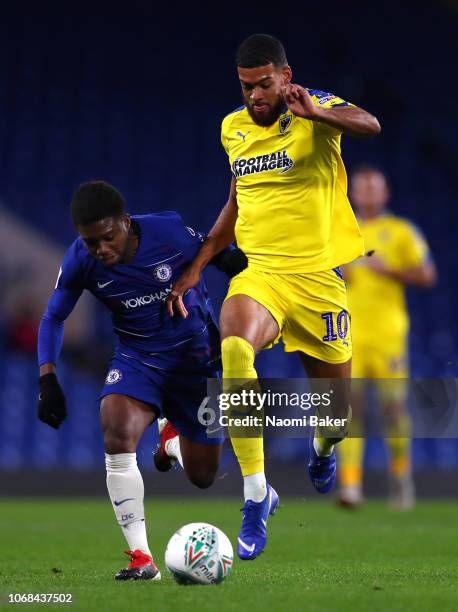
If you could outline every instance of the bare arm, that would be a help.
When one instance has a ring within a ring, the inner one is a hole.
[[[182,297],[185,292],[199,282],[201,272],[210,260],[221,251],[234,241],[235,235],[235,227],[238,211],[236,196],[236,181],[234,176],[231,181],[229,196],[227,201],[214,225],[210,231],[196,256],[188,267],[174,284],[166,302],[168,313],[173,316],[175,307],[180,315],[185,318],[189,315],[183,302]]]
[[[428,262],[419,267],[401,271],[389,271],[387,275],[408,285],[415,285],[426,289],[431,288],[437,283],[437,272],[434,263]]]
[[[289,84],[283,90],[283,94],[286,102],[290,110],[297,116],[327,125],[339,132],[350,135],[360,137],[370,137],[378,135],[381,130],[380,124],[376,118],[365,110],[355,106],[333,107],[329,108],[317,107],[314,103],[312,98],[306,89],[297,85]]]
[[[380,124],[376,118],[365,110],[355,106],[348,107],[326,108],[315,108],[318,112],[315,116],[313,120],[327,125],[345,134],[357,137],[372,137],[378,135],[381,130]]]
[[[200,274],[203,269],[212,258],[234,241],[235,237],[234,231],[238,212],[236,196],[236,179],[232,177],[228,199],[225,205],[221,211],[214,225],[208,234],[197,255],[193,261],[190,267]]]
[[[380,274],[394,279],[407,285],[413,285],[427,289],[427,288],[431,288],[437,283],[437,273],[436,268],[433,262],[428,260],[419,266],[404,270],[392,270],[387,267],[379,257],[371,257],[368,261],[371,268],[376,272]]]

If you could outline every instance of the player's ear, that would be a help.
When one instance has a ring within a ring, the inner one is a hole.
[[[131,219],[130,215],[126,214],[123,217],[123,219],[124,225],[127,231],[130,229],[131,225]]]
[[[291,66],[287,65],[282,68],[282,85],[285,86],[291,82],[292,80],[292,71]]]

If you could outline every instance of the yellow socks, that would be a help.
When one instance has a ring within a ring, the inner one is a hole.
[[[338,461],[339,473],[339,479],[340,487],[344,489],[356,489],[360,490],[362,486],[362,469],[364,446],[364,439],[360,437],[351,437],[342,441],[338,446],[339,462]]]
[[[328,456],[331,454],[335,444],[340,443],[347,437],[352,421],[352,411],[351,406],[348,406],[347,412],[346,423],[341,426],[335,426],[318,427],[316,428],[313,442],[314,448],[318,456]],[[325,416],[318,410],[317,415],[320,416]]]
[[[401,478],[411,472],[411,422],[408,414],[403,414],[397,418],[395,422],[391,423],[387,429],[387,443],[390,453],[390,472],[393,477]]]
[[[386,442],[388,446],[390,457],[390,474],[396,478],[401,478],[409,474],[411,470],[411,439],[410,437],[411,425],[409,416],[406,414],[399,417],[387,427],[387,435]],[[350,437],[341,442],[338,447],[339,457],[339,479],[341,488],[354,488],[361,489],[362,485],[364,441],[363,437]],[[356,435],[359,433],[357,428],[352,427],[352,433],[349,435]]]
[[[234,391],[247,383],[257,379],[257,374],[254,366],[255,354],[252,345],[243,338],[236,336],[229,336],[222,341],[223,382],[224,392]],[[257,437],[234,437],[229,427],[232,445],[244,477],[259,473],[264,471],[264,458],[262,433]]]

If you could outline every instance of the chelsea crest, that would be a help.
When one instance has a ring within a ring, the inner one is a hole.
[[[153,271],[153,275],[155,279],[161,282],[165,282],[169,281],[172,275],[172,269],[169,264],[163,263],[155,267]]]

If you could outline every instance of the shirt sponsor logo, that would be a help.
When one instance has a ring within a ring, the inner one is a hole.
[[[168,264],[162,263],[154,268],[153,275],[155,279],[161,282],[166,282],[171,279],[172,273],[172,267]]]
[[[336,98],[336,96],[334,95],[327,95],[329,96],[325,96],[318,99],[318,103],[321,105],[322,105],[331,100]]]
[[[142,306],[146,306],[159,301],[165,301],[172,288],[172,284],[170,286],[161,291],[143,296],[121,301],[126,309],[132,309],[137,308]]]
[[[280,173],[288,172],[294,164],[293,160],[288,155],[287,150],[283,150],[274,153],[256,156],[256,157],[245,158],[241,157],[234,160],[232,164],[232,171],[235,177],[245,176],[249,174],[260,173],[275,170],[280,170]]]
[[[122,372],[118,369],[113,369],[108,372],[105,382],[107,383],[105,384],[114,384],[120,381],[123,377]]]

